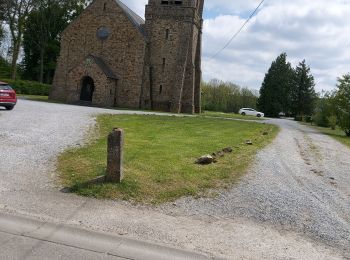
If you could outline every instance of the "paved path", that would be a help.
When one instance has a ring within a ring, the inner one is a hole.
[[[122,237],[109,234],[88,231],[62,224],[55,224],[43,222],[28,218],[18,217],[7,215],[0,213],[0,259],[75,259],[86,259],[121,260],[126,259],[155,260],[159,259],[178,260],[210,260],[205,256],[177,249],[161,246],[140,241],[127,239]]]
[[[256,165],[240,184],[215,199],[205,200],[183,199],[174,204],[153,208],[116,201],[99,201],[60,192],[55,180],[55,160],[58,154],[68,147],[82,145],[84,138],[94,122],[94,115],[104,113],[131,113],[126,111],[118,111],[20,100],[15,110],[10,112],[0,111],[0,212],[34,218],[50,223],[67,225],[98,231],[108,232],[130,238],[153,242],[207,254],[209,256],[219,256],[237,259],[291,259],[342,259],[348,255],[349,231],[347,218],[349,211],[349,177],[345,171],[350,151],[340,144],[305,127],[299,127],[295,122],[281,121],[282,131],[276,141],[258,155]],[[318,158],[316,151],[320,151],[322,161],[316,165],[314,160]],[[325,153],[325,147],[331,148],[331,152]],[[333,160],[324,160],[328,156],[332,156]],[[299,212],[310,212],[303,215]]]

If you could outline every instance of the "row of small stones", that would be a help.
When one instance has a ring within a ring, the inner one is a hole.
[[[232,147],[228,147],[226,148],[225,148],[220,151],[213,153],[210,156],[209,154],[207,155],[202,156],[196,160],[195,164],[199,164],[203,165],[215,163],[217,162],[217,158],[224,157],[225,154],[231,153],[233,152],[233,148]],[[253,145],[253,142],[250,140],[245,141],[246,145]],[[263,135],[268,135],[268,132],[264,132]]]
[[[204,165],[209,164],[216,163],[218,158],[226,156],[224,155],[230,153],[234,152],[232,147],[228,147],[226,148],[225,148],[220,151],[213,153],[210,156],[209,154],[207,155],[202,156],[196,160],[196,164],[199,164]],[[247,145],[251,145],[253,144],[251,140],[247,140],[246,143]]]

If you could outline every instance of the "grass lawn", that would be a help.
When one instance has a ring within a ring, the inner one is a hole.
[[[36,101],[49,102],[48,96],[31,95],[20,94],[17,94],[18,97],[22,99],[31,100]]]
[[[264,120],[264,118],[260,118],[252,116],[243,116],[239,114],[230,113],[218,112],[209,111],[205,111],[200,115],[203,116],[211,117],[228,118],[236,119],[251,120]]]
[[[333,138],[347,146],[350,147],[350,137],[347,137],[344,132],[339,127],[338,129],[338,126],[336,130],[332,130],[331,128],[322,127],[314,126],[315,125],[311,126],[310,124],[302,123],[304,124],[312,127],[327,135],[328,135]]]
[[[97,198],[119,199],[154,204],[174,200],[182,196],[190,195],[194,196],[209,195],[204,192],[211,188],[222,188],[230,186],[245,172],[252,161],[257,151],[272,141],[279,130],[276,126],[255,123],[231,121],[221,119],[155,116],[121,115],[104,115],[97,118],[98,127],[92,143],[82,148],[76,148],[66,151],[59,157],[58,166],[61,182],[65,187],[69,187],[78,194]],[[106,141],[108,133],[117,126],[125,130],[125,139],[124,168],[125,178],[121,184],[85,184],[90,180],[105,173],[106,163]],[[234,147],[234,152],[219,160],[218,163],[206,166],[201,166],[194,163],[198,157],[218,151],[229,146]],[[255,145],[249,146],[244,143],[248,139],[252,139]],[[270,135],[262,135],[266,130]]]

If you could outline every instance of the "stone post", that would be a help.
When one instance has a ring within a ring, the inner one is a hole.
[[[106,182],[119,183],[122,181],[123,177],[123,169],[122,165],[123,159],[123,151],[124,137],[124,133],[122,129],[115,128],[109,135],[108,137],[107,162],[107,169],[106,176],[105,178]]]

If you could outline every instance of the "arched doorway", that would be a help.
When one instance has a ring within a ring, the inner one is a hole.
[[[87,76],[82,79],[82,85],[80,99],[82,101],[92,102],[93,94],[95,89],[94,82],[92,78],[88,76]]]

